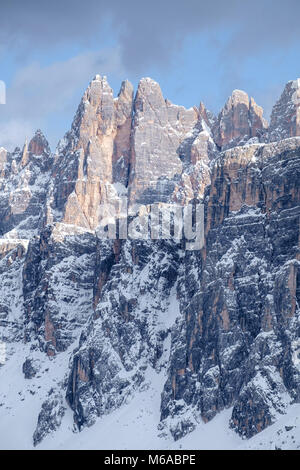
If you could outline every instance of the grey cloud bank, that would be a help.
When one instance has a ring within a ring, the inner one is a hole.
[[[203,61],[194,38],[204,35],[216,52],[215,70],[220,74],[216,81],[225,98],[236,86],[245,88],[245,80],[242,86],[239,76],[242,64],[252,58],[260,57],[261,62],[272,50],[284,55],[299,42],[300,32],[298,23],[300,4],[298,0],[287,0],[283,6],[282,1],[225,1],[216,0],[209,2],[196,0],[132,1],[126,2],[115,0],[109,2],[92,0],[87,3],[77,0],[72,0],[45,2],[12,0],[1,4],[0,31],[0,57],[5,75],[10,62],[14,63],[7,94],[7,105],[0,115],[0,144],[9,148],[22,144],[24,137],[31,134],[36,128],[43,127],[53,146],[64,132],[85,87],[95,73],[105,74],[117,81],[127,77],[134,81],[138,77],[147,75],[155,67],[163,76],[170,76],[182,66],[180,56],[189,37],[193,48],[191,61]],[[260,103],[270,109],[287,79],[279,79],[253,94]],[[190,75],[182,69],[184,80],[178,85],[178,89],[190,86]],[[201,90],[201,99],[205,100],[207,89],[202,91],[200,83],[202,78],[200,69],[197,90]],[[213,97],[216,91],[210,90]],[[257,75],[262,73],[258,68]],[[296,78],[297,74],[288,78]]]
[[[193,0],[182,2],[178,0],[154,0],[150,2],[134,0],[127,2],[117,0],[109,2],[92,0],[86,3],[76,0],[41,2],[30,0],[26,2],[15,0],[1,5],[0,38],[2,46],[18,53],[19,57],[33,50],[48,49],[56,45],[78,42],[89,44],[97,30],[101,30],[105,24],[109,23],[121,46],[121,55],[125,66],[140,73],[145,63],[154,62],[161,65],[170,60],[172,56],[187,35],[216,29],[222,27],[233,31],[232,41],[225,51],[227,56],[239,55],[245,57],[262,51],[269,47],[285,47],[300,36],[298,20],[300,12],[300,3],[296,0],[287,0],[283,6],[282,1],[275,0],[253,1],[233,1],[226,2],[219,0],[208,2]]]

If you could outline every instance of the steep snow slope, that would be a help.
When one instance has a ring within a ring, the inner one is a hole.
[[[44,439],[35,449],[107,449],[256,449],[300,449],[300,405],[293,405],[276,423],[249,440],[243,440],[228,426],[232,410],[228,409],[220,413],[208,423],[200,423],[193,432],[174,443],[172,438],[163,434],[157,427],[160,414],[160,395],[166,377],[164,371],[158,374],[152,370],[147,370],[144,388],[133,399],[109,415],[99,418],[93,426],[78,433],[74,427],[72,414],[65,403],[65,411],[60,428]],[[28,352],[28,347],[15,344],[9,349],[12,355],[6,365],[0,369],[0,449],[33,449],[32,437],[43,400],[51,388],[56,387],[64,378],[66,366],[70,353],[62,353],[57,359],[50,359],[40,356],[35,358],[41,360],[38,378],[26,380],[21,370],[24,358]]]

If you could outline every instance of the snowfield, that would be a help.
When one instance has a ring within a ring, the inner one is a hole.
[[[164,371],[158,374],[150,367],[147,372],[144,390],[136,394],[132,400],[109,415],[99,418],[95,425],[78,432],[74,427],[72,413],[66,402],[66,411],[59,429],[48,436],[35,448],[41,450],[110,450],[123,449],[171,450],[186,449],[192,450],[243,449],[257,449],[270,450],[278,448],[283,449],[300,449],[300,405],[292,405],[276,423],[249,440],[244,440],[228,427],[232,409],[224,410],[208,423],[202,423],[191,433],[176,442],[158,429],[160,414],[160,396],[166,376]],[[41,365],[38,374],[32,379],[25,379],[22,370],[24,359],[29,353],[29,346],[16,343],[9,346],[7,363],[0,367],[0,450],[13,450],[20,449],[29,450],[34,449],[32,438],[42,403],[49,389],[57,387],[63,380],[72,348],[68,351],[50,359],[42,353],[35,353]]]

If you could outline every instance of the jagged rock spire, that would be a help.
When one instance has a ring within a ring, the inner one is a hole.
[[[0,147],[0,176],[2,176],[3,171],[4,171],[7,159],[7,150],[2,147]]]
[[[43,154],[48,155],[51,153],[48,141],[47,140],[44,135],[40,129],[38,129],[35,133],[33,137],[30,141],[28,145],[28,151],[33,154],[38,156],[43,155]]]
[[[21,166],[25,167],[24,166],[28,164],[29,158],[28,145],[28,141],[27,137],[26,137],[22,152]]]
[[[255,103],[254,99],[249,97],[247,93],[241,90],[234,90],[219,115],[213,129],[214,139],[216,143],[222,150],[245,142],[249,139],[256,136],[267,127],[267,123],[263,117],[263,109]]]
[[[269,139],[270,141],[274,141],[296,136],[300,136],[300,77],[297,80],[289,81],[286,85],[279,99],[273,108],[271,116]]]
[[[170,199],[171,193],[175,190],[174,177],[182,173],[182,162],[180,148],[188,133],[194,129],[198,123],[199,113],[196,108],[186,109],[182,106],[173,105],[169,100],[165,100],[159,84],[151,78],[147,77],[140,80],[137,91],[134,105],[135,113],[132,134],[132,157],[130,187],[130,202],[140,202],[144,204],[149,204],[155,201],[165,201]]]
[[[94,229],[99,224],[99,208],[102,203],[109,202],[115,193],[114,182],[127,184],[129,159],[130,155],[130,141],[133,100],[133,86],[127,81],[123,82],[118,97],[114,99],[113,92],[105,76],[96,75],[89,85],[82,99],[74,119],[71,132],[67,133],[62,145],[59,145],[58,151],[60,158],[57,159],[55,193],[54,199],[57,205],[55,209],[61,211],[61,217],[64,222]]]

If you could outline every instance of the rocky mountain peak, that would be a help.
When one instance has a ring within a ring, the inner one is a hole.
[[[202,101],[201,101],[198,109],[199,111],[199,120],[203,119],[204,121],[210,128],[215,124],[216,120],[215,116],[207,109]]]
[[[129,81],[123,81],[118,97],[114,98],[113,91],[106,78],[96,75],[89,85],[82,99],[73,122],[71,132],[67,133],[63,142],[58,149],[57,167],[55,171],[57,176],[53,199],[55,203],[53,207],[65,223],[74,223],[82,227],[95,229],[99,223],[99,209],[101,204],[117,195],[113,185],[118,182],[127,185],[129,161],[130,157],[130,142],[133,102],[133,88]]]
[[[130,81],[126,79],[122,82],[121,87],[119,92],[118,97],[123,96],[133,97],[132,96],[132,95],[134,91],[133,86]]]
[[[1,174],[5,167],[7,159],[7,152],[5,148],[1,147],[0,148],[0,174]]]
[[[48,142],[44,135],[40,129],[38,129],[30,141],[28,147],[28,151],[37,156],[40,156],[44,154],[48,156],[51,152],[50,147]]]
[[[133,101],[134,89],[132,84],[127,80],[122,82],[120,90],[118,96],[115,100],[115,108],[117,125],[119,126],[123,124],[129,118],[131,122],[133,106]]]
[[[193,132],[196,128],[199,118],[199,111],[195,108],[186,109],[182,106],[178,106],[165,99],[158,83],[149,77],[140,79],[134,103],[134,119],[132,133],[132,138],[130,176],[130,201],[148,204],[158,201],[168,202],[172,194],[177,191],[176,182],[183,169],[183,161],[186,157],[185,149],[189,147],[193,138]]]
[[[234,90],[228,99],[224,107],[219,114],[213,129],[214,138],[217,145],[223,150],[244,143],[252,137],[256,137],[267,127],[267,123],[263,117],[263,109],[255,103],[254,99],[249,97],[247,93],[241,90]]]
[[[95,423],[103,414],[107,424],[115,408],[129,405],[143,390],[149,397],[154,386],[156,413],[160,407],[159,435],[179,439],[226,408],[231,427],[248,439],[271,424],[288,409],[293,401],[300,402],[300,308],[299,208],[300,138],[284,138],[298,132],[299,81],[288,83],[272,114],[273,138],[282,140],[264,144],[260,141],[268,137],[262,109],[243,91],[235,89],[216,119],[203,104],[189,109],[166,100],[158,83],[147,77],[140,81],[135,98],[132,85],[126,80],[115,98],[106,78],[97,74],[84,93],[71,129],[60,142],[55,159],[49,152],[48,142],[39,130],[23,149],[10,153],[0,147],[0,338],[7,342],[8,362],[0,367],[0,423],[4,422],[13,439],[16,428],[21,424],[37,446],[61,425],[60,435],[72,436],[68,416],[64,417],[67,405],[74,411],[74,425],[80,430]],[[102,239],[98,232],[101,204],[118,202],[128,189],[130,203],[186,206],[193,199],[203,202],[205,218],[203,249],[187,250],[184,240]],[[29,407],[37,391],[30,414],[35,419],[36,429],[23,411]]]
[[[42,156],[49,157],[51,154],[51,150],[48,142],[44,135],[40,129],[38,129],[28,144],[28,140],[26,138],[21,154],[22,155],[21,162],[21,168],[27,165],[29,161],[31,156]]]
[[[96,75],[94,79],[91,82],[89,86],[86,91],[86,97],[90,100],[88,101],[93,102],[94,99],[99,105],[101,101],[101,99],[103,94],[107,93],[109,95],[113,93],[113,91],[108,82],[106,76],[101,77],[100,75]]]
[[[238,89],[234,89],[236,90],[233,90],[231,95],[228,99],[226,104],[225,107],[231,107],[235,105],[237,105],[241,103],[245,103],[247,106],[249,102],[249,98],[248,95],[245,91]]]
[[[297,80],[289,81],[286,85],[279,99],[273,108],[271,117],[269,137],[270,141],[274,141],[291,137],[300,136],[300,77]]]
[[[148,112],[155,112],[155,109],[165,109],[165,101],[160,87],[158,83],[152,79],[148,77],[142,78],[139,82],[135,99],[135,111]]]

